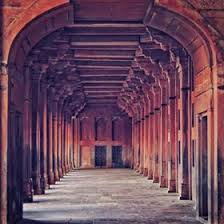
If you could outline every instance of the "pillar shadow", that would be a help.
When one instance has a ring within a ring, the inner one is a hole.
[[[174,224],[178,223],[191,224],[200,224],[201,222],[193,220],[191,221],[182,221],[175,219],[168,218],[170,219],[162,218],[160,218],[162,219],[157,219],[156,222],[152,219],[109,219],[105,219],[87,220],[73,220],[57,221],[51,220],[53,221],[37,221],[26,219],[23,220],[19,223],[17,224],[152,224],[161,223]]]

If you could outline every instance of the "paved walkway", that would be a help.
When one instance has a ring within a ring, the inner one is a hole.
[[[73,171],[59,182],[48,190],[45,195],[34,197],[35,202],[31,204],[24,204],[24,223],[71,223],[94,224],[154,224],[158,223],[162,224],[175,223],[177,224],[182,223],[198,223],[195,218],[195,212],[191,201],[179,201],[177,194],[168,194],[166,189],[162,189],[156,184],[137,174],[133,170],[123,169],[97,169],[95,170],[89,170]],[[37,220],[32,222],[28,220]]]

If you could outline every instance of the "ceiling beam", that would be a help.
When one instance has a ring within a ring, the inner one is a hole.
[[[98,69],[82,68],[80,68],[79,66],[78,71],[81,76],[82,74],[87,75],[114,75],[118,74],[125,75],[129,74],[129,69],[131,68],[127,67],[129,68],[116,68],[106,69],[103,67]]]
[[[100,86],[99,87],[91,86],[83,86],[85,92],[92,91],[99,92],[103,91],[101,92],[116,92],[116,91],[120,92],[122,87],[123,86],[102,86],[104,87]]]
[[[106,60],[108,59],[102,60],[97,59],[95,60],[73,60],[73,62],[74,62],[76,66],[104,66],[108,67],[106,66],[127,66],[125,67],[131,66],[132,62],[131,60]]]
[[[108,82],[103,81],[105,82],[86,82],[82,83],[86,85],[84,85],[84,89],[87,88],[93,87],[94,88],[100,88],[98,89],[103,88],[122,88],[123,86],[123,81],[118,83],[119,82],[114,83]]]
[[[78,24],[74,24],[70,26],[64,28],[66,32],[66,35],[70,36],[81,35],[110,35],[108,36],[115,35],[142,35],[146,33],[145,26],[141,23],[88,23],[90,24],[85,23],[82,23]]]
[[[113,72],[116,68],[117,70],[124,69],[130,69],[130,66],[114,65],[115,66],[107,65],[109,66],[101,65],[81,65],[77,66],[78,71],[79,70],[84,68],[85,69],[100,69],[109,70],[113,70]]]
[[[80,82],[83,84],[87,84],[85,85],[92,84],[122,84],[125,82],[122,80],[102,80],[104,81],[98,80],[84,80]]]
[[[125,81],[127,76],[114,76],[116,77],[110,76],[97,76],[85,77],[81,76],[80,79],[82,83],[85,82],[94,81],[98,82],[101,81],[99,82],[103,81],[105,82],[112,81],[123,81],[123,82]]]

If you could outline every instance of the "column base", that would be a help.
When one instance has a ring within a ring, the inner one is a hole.
[[[64,165],[62,168],[63,177],[64,176],[66,175],[66,170]]]
[[[59,170],[59,178],[63,178],[63,172],[61,168]]]
[[[176,193],[176,180],[169,180],[168,187],[168,193]]]
[[[45,194],[45,178],[41,176],[40,180],[41,194]]]
[[[50,185],[54,185],[55,184],[54,173],[51,171],[48,175],[48,184]]]
[[[32,203],[33,201],[33,187],[32,178],[29,179],[24,181],[23,192],[23,199],[24,203]]]
[[[144,168],[142,166],[140,169],[140,174],[143,175],[144,173]]]
[[[144,168],[143,172],[143,176],[147,177],[148,175],[148,169],[146,168]]]
[[[45,189],[50,189],[48,178],[48,176],[46,175],[44,176],[45,182]]]
[[[188,184],[186,184],[182,183],[181,186],[181,190],[179,199],[182,200],[189,200],[190,198],[189,197]]]
[[[66,173],[70,172],[69,171],[69,167],[70,166],[66,165],[65,170]]]
[[[152,180],[153,178],[153,172],[149,170],[148,169],[148,174],[147,178],[148,180]]]
[[[70,164],[69,165],[69,172],[72,171],[73,167],[72,163]]]
[[[42,194],[41,185],[40,176],[39,175],[35,175],[33,178],[33,185],[34,195],[41,195]]]
[[[153,183],[159,183],[159,177],[155,177],[154,175],[153,179]]]
[[[160,187],[163,188],[167,188],[168,186],[167,178],[166,178],[163,176],[161,176],[160,179]]]
[[[60,181],[58,170],[54,170],[54,178],[55,182],[58,181]]]
[[[68,167],[68,171],[69,173],[72,169],[71,168],[71,164],[69,164]]]

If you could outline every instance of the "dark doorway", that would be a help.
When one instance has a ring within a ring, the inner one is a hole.
[[[112,149],[112,166],[115,168],[119,168],[123,167],[122,152],[122,146],[113,146]]]
[[[207,135],[208,130],[207,123],[207,116],[204,116],[199,119],[199,216],[205,219],[208,219],[208,142],[208,133]]]
[[[106,167],[106,154],[107,156],[106,150],[106,146],[95,146],[95,167]]]

